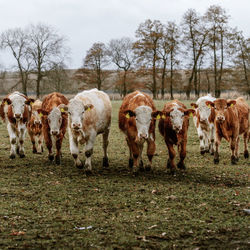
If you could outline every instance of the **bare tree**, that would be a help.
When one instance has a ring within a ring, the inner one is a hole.
[[[94,43],[92,47],[88,50],[86,55],[84,59],[84,65],[86,77],[85,78],[85,82],[86,80],[88,84],[89,83],[93,84],[93,82],[97,84],[97,88],[100,90],[102,88],[102,84],[105,79],[107,76],[107,71],[105,71],[105,68],[109,63],[107,52],[107,50],[105,45],[106,44],[98,42],[100,43]]]
[[[108,49],[108,54],[111,60],[118,68],[119,69],[123,70],[122,84],[123,88],[123,95],[124,97],[127,93],[127,76],[128,72],[131,68],[134,61],[135,57],[133,50],[133,40],[127,37],[123,37],[125,38],[117,39],[113,39],[109,42]]]
[[[227,26],[229,17],[226,13],[226,11],[219,6],[215,5],[211,5],[208,9],[205,14],[205,19],[209,26],[208,28],[210,32],[209,33],[209,44],[213,54],[213,61],[214,77],[215,93],[215,97],[220,97],[221,91],[221,86],[224,64],[225,41],[227,38],[227,32],[228,28]]]
[[[159,59],[158,51],[160,42],[160,38],[162,37],[163,29],[162,23],[160,21],[156,20],[152,21],[149,19],[142,23],[141,23],[136,31],[136,37],[139,39],[135,42],[134,49],[135,47],[135,52],[138,57],[138,63],[143,65],[142,66],[146,68],[151,68],[152,76],[152,83],[149,88],[153,95],[154,100],[155,99],[157,94],[157,83],[156,79],[157,75],[157,70],[156,66]]]
[[[183,42],[185,46],[192,55],[192,61],[189,65],[190,68],[191,66],[191,74],[188,80],[188,85],[186,91],[187,99],[188,97],[189,100],[192,87],[192,81],[194,81],[195,95],[198,96],[197,73],[198,62],[200,57],[202,54],[207,44],[206,43],[206,39],[208,35],[208,31],[205,26],[203,22],[203,18],[194,10],[190,9],[184,14],[182,22],[183,39]]]
[[[13,28],[15,29],[11,29],[4,31],[1,35],[0,40],[0,44],[1,48],[6,49],[6,48],[10,49],[11,52],[15,59],[17,63],[17,68],[19,72],[20,79],[22,86],[22,91],[26,96],[27,94],[27,85],[28,83],[31,66],[31,58],[29,52],[28,54],[29,39],[28,35],[27,30],[23,30],[19,28]]]
[[[41,81],[45,77],[47,72],[54,67],[55,63],[59,65],[66,61],[68,53],[68,49],[65,45],[66,40],[65,37],[59,35],[55,29],[50,26],[43,24],[38,24],[36,25],[30,25],[29,30],[29,44],[28,53],[31,55],[33,64],[33,71],[36,75],[36,95],[38,99],[40,97],[40,93]]]

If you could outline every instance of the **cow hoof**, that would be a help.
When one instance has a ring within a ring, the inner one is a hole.
[[[139,164],[139,169],[140,171],[144,171],[144,167],[142,159]]]
[[[203,155],[207,152],[205,150],[201,150],[200,153],[202,155]]]
[[[219,164],[219,159],[218,158],[214,158],[214,164]]]
[[[35,154],[37,153],[37,149],[34,148],[32,152]]]
[[[185,164],[181,162],[180,161],[177,165],[178,168],[181,169],[185,170],[186,168]]]
[[[131,169],[133,166],[133,159],[131,157],[129,160],[129,168]]]
[[[214,155],[214,151],[213,151],[209,153],[212,155]]]
[[[167,169],[170,169],[171,168],[170,159],[168,159],[167,165]]]
[[[245,159],[249,158],[249,154],[248,150],[245,150],[244,153],[244,157]]]
[[[55,161],[56,164],[59,165],[60,165],[61,160],[60,162],[60,156],[56,156]]]
[[[76,167],[79,169],[83,169],[83,167],[84,167],[82,162],[79,163],[81,164],[76,164]]]
[[[237,163],[237,158],[235,156],[231,156],[231,163],[232,165],[236,165]]]
[[[19,155],[20,158],[24,158],[25,156],[25,154],[21,153]]]
[[[139,174],[139,173],[138,169],[134,169],[132,173],[133,175],[133,176],[137,177]]]
[[[145,166],[145,170],[149,172],[150,170],[151,172],[151,164],[150,166],[149,164]]]
[[[52,161],[54,160],[54,155],[49,155],[48,158],[51,162]]]
[[[38,151],[37,154],[42,154],[42,152]]]
[[[91,171],[93,170],[87,169],[85,171],[86,176],[87,175],[92,175],[93,172]]]
[[[170,170],[170,174],[173,175],[175,175],[176,171],[176,169],[175,168],[171,168]]]
[[[16,157],[15,154],[11,154],[9,157],[11,158],[9,159],[14,159]]]
[[[108,157],[103,157],[103,167],[109,167],[109,162]]]

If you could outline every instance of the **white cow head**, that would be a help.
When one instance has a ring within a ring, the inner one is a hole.
[[[71,99],[69,102],[68,106],[65,106],[65,110],[69,111],[68,112],[70,125],[69,123],[69,125],[74,131],[78,131],[82,129],[83,125],[82,122],[84,118],[85,114],[85,113],[94,108],[95,107],[91,104],[85,104],[81,101],[76,99]]]
[[[35,125],[36,123],[38,125],[42,123],[41,121],[41,117],[37,111],[32,111],[32,116],[34,120],[33,120]]]
[[[149,139],[149,130],[152,119],[154,119],[162,112],[158,111],[154,111],[154,113],[151,108],[148,106],[138,106],[134,111],[130,110],[126,110],[124,113],[127,118],[134,117],[135,119],[137,131],[137,135],[139,140]]]
[[[25,107],[26,105],[30,105],[33,101],[34,103],[34,99],[30,98],[27,100],[23,97],[19,95],[16,95],[12,100],[9,98],[5,98],[2,102],[8,105],[11,105],[12,110],[14,118],[17,120],[19,120],[23,118],[24,110],[25,112]]]
[[[54,107],[50,112],[44,111],[46,110],[38,109],[38,111],[39,115],[48,123],[50,130],[51,135],[55,136],[59,135],[62,122],[63,118],[62,115],[66,113],[66,112],[63,107],[64,107],[64,104],[62,104],[57,107]]]
[[[195,112],[195,110],[191,109],[185,109],[178,106],[174,106],[174,107],[169,110],[170,111],[163,112],[162,118],[164,118],[164,115],[169,117],[172,125],[172,129],[177,133],[178,133],[182,130],[184,119],[184,118],[189,116],[192,112],[193,115]]]
[[[202,103],[198,103],[200,104],[198,105],[194,103],[191,103],[191,106],[196,109],[197,116],[199,114],[201,124],[202,123],[208,123],[208,120],[211,113],[211,109],[207,106],[205,102],[200,102]]]

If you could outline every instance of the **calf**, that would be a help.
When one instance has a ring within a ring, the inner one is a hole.
[[[130,155],[129,160],[129,167],[134,169],[133,170],[135,174],[139,168],[143,171],[143,162],[141,157],[143,149],[143,145],[146,140],[147,144],[147,154],[149,163],[145,166],[146,170],[150,170],[152,166],[152,159],[155,152],[155,126],[156,118],[160,113],[156,109],[152,99],[147,94],[137,91],[125,96],[125,97],[119,111],[119,127],[124,134],[125,134],[127,143],[129,148]]]
[[[180,157],[180,161],[178,162],[177,167],[181,169],[185,169],[184,158],[185,160],[186,154],[187,136],[189,124],[189,115],[195,113],[195,110],[191,109],[187,109],[186,106],[177,100],[174,100],[165,104],[163,109],[161,118],[158,125],[160,133],[164,138],[167,146],[168,147],[169,157],[167,164],[167,168],[170,168],[171,173],[175,173],[176,167],[174,161],[176,155],[175,150],[173,146],[177,144]]]
[[[11,145],[10,154],[10,158],[13,159],[16,157],[16,154],[19,154],[20,158],[25,157],[24,148],[24,141],[28,122],[30,118],[31,113],[31,109],[30,104],[35,100],[30,98],[29,98],[21,93],[16,91],[6,96],[3,100],[0,109],[0,113],[2,118],[6,123]]]
[[[68,101],[66,97],[59,93],[55,92],[50,94],[45,97],[42,103],[42,108],[38,109],[38,113],[42,116],[42,129],[45,142],[48,149],[49,153],[48,157],[50,161],[53,161],[54,157],[52,150],[53,145],[53,141],[55,142],[56,150],[56,156],[55,160],[56,164],[60,165],[61,148],[63,139],[66,131],[68,115],[62,107],[68,104]]]
[[[108,144],[108,140],[110,128],[111,120],[111,113],[112,109],[110,100],[108,95],[103,92],[96,89],[92,89],[90,90],[84,91],[77,94],[74,98],[70,100],[68,106],[64,105],[63,107],[68,113],[69,117],[68,130],[69,136],[70,150],[75,162],[75,166],[79,168],[83,168],[83,164],[79,158],[79,144],[83,144],[86,143],[85,150],[85,154],[86,158],[84,167],[88,173],[92,171],[91,157],[93,153],[93,149],[95,140],[98,134],[103,134],[103,148],[104,152],[103,163],[104,168],[109,166],[107,150]]]
[[[42,108],[42,103],[40,100],[36,100],[32,105],[32,112],[30,120],[28,123],[28,133],[30,137],[32,143],[33,149],[33,153],[36,153],[41,154],[43,151],[43,142],[42,125],[42,121],[41,117],[38,113],[37,111]],[[38,145],[37,146],[36,148],[36,141]]]
[[[206,101],[212,101],[212,102],[217,99],[213,97],[209,94],[206,96],[201,97],[195,102],[197,103],[191,103],[191,107],[195,108],[195,114],[193,118],[194,123],[197,130],[198,135],[200,142],[200,153],[203,154],[207,152],[214,153],[214,144],[215,132],[214,121],[215,113],[213,108],[210,109],[206,104]]]
[[[214,102],[208,101],[206,103],[209,107],[213,107],[215,111],[215,118],[214,122],[215,126],[215,146],[214,163],[217,164],[219,163],[219,146],[223,137],[229,142],[230,140],[231,154],[231,163],[235,165],[238,160],[239,156],[238,146],[239,148],[239,135],[243,134],[244,142],[244,157],[247,158],[249,157],[247,142],[249,134],[249,106],[242,97],[241,97],[234,100],[217,99]]]

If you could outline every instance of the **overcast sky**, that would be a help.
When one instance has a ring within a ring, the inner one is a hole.
[[[23,27],[31,23],[36,24],[40,22],[50,25],[57,29],[59,34],[67,37],[69,46],[71,50],[71,62],[67,63],[69,68],[79,68],[82,64],[82,60],[85,55],[87,50],[96,42],[102,42],[106,43],[111,39],[124,37],[125,36],[133,38],[136,30],[140,23],[144,22],[146,19],[159,20],[163,23],[170,21],[175,21],[179,23],[185,11],[190,8],[194,8],[202,15],[210,5],[217,4],[224,8],[231,17],[230,22],[231,27],[237,26],[239,30],[243,31],[246,37],[250,37],[250,0],[0,0],[0,32],[10,28]],[[0,64],[6,68],[10,67],[12,57],[10,53],[0,51]]]

